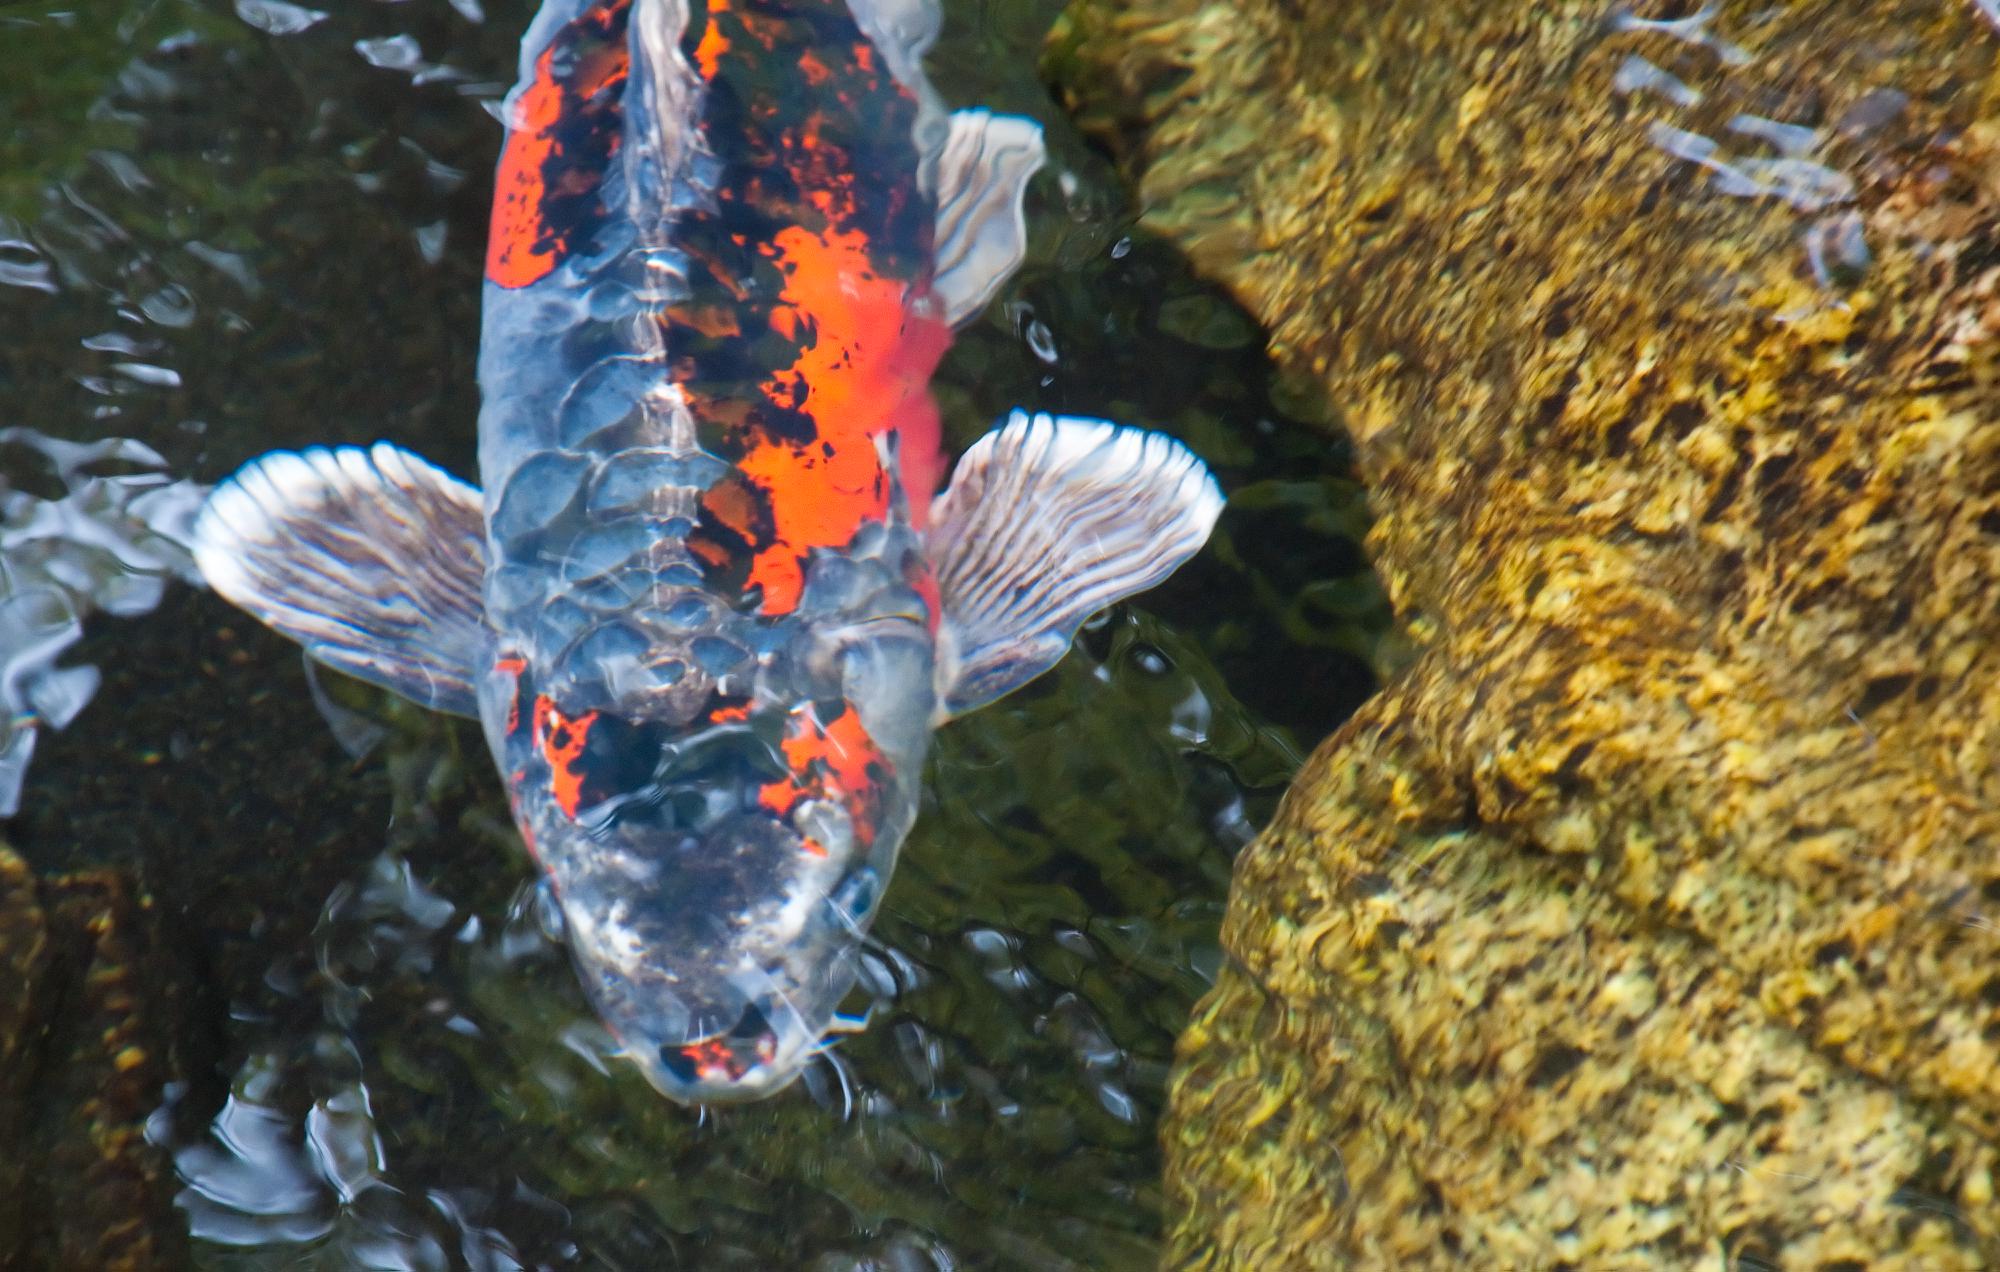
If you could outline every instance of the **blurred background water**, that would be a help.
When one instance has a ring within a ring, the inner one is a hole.
[[[479,279],[500,101],[532,6],[523,0],[94,0],[88,7],[9,1],[0,19],[0,429],[0,529],[0,616],[81,633],[8,682],[12,731],[36,747],[6,838],[36,872],[116,871],[152,900],[137,959],[156,990],[127,1005],[165,1045],[164,1083],[144,1134],[172,1163],[173,1216],[192,1266],[215,1268],[1136,1267],[1151,1262],[1158,1223],[1156,1123],[1175,1034],[1212,974],[1231,857],[1266,818],[1301,756],[1372,688],[1386,608],[1358,550],[1365,515],[1320,401],[1272,372],[1256,324],[1144,232],[1106,164],[1062,122],[1036,74],[1053,0],[952,0],[931,72],[948,101],[1032,114],[1050,128],[1052,163],[1031,189],[1031,262],[954,348],[937,383],[952,444],[962,447],[1011,406],[1104,415],[1177,433],[1216,467],[1233,499],[1210,549],[1164,587],[1095,621],[1057,672],[939,734],[921,816],[888,896],[869,963],[874,1022],[770,1103],[697,1115],[664,1102],[616,1061],[570,973],[474,725],[429,716],[329,674],[309,680],[295,649],[178,577],[176,482],[211,482],[265,448],[389,439],[473,474]],[[88,488],[87,527],[123,527],[123,539],[56,571],[70,609],[49,610],[49,558],[84,549],[4,531],[77,502]]]

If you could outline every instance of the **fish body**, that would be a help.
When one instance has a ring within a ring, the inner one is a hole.
[[[955,324],[974,314],[1021,258],[1023,186],[1042,158],[1038,131],[1026,120],[941,108],[919,65],[938,22],[929,0],[548,0],[526,35],[498,173],[485,280],[478,491],[393,446],[265,455],[216,490],[196,527],[196,561],[219,592],[305,645],[312,657],[434,707],[480,718],[525,842],[550,877],[583,986],[627,1053],[661,1092],[692,1103],[751,1098],[785,1086],[817,1049],[856,979],[856,956],[912,820],[931,728],[1045,671],[1091,612],[1161,579],[1201,545],[1222,503],[1207,470],[1172,439],[1095,421],[1019,414],[967,452],[941,496],[938,415],[926,386]]]

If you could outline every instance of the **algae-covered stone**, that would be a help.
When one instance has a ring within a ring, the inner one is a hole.
[[[1417,652],[1411,666],[1309,761],[1277,822],[1240,859],[1224,938],[1233,961],[1185,1036],[1167,1134],[1174,1256],[1195,1265],[1577,1266],[1976,1267],[2000,1257],[1991,1145],[2000,1130],[2000,680],[2000,440],[1993,389],[2000,376],[2000,96],[1995,35],[1972,4],[1489,5],[1084,0],[1056,46],[1055,65],[1082,115],[1129,165],[1149,215],[1268,324],[1278,356],[1317,375],[1344,414],[1377,518],[1370,546]]]
[[[0,1268],[90,1268],[135,1270],[178,1265],[184,1242],[169,1209],[173,1174],[164,1156],[145,1144],[144,1123],[159,1103],[167,1061],[146,1025],[141,1004],[156,997],[141,962],[146,924],[123,876],[107,871],[38,880],[12,851],[0,845],[0,1141],[9,1147],[0,1164]]]

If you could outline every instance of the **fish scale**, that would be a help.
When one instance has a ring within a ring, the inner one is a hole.
[[[530,126],[515,132],[502,159],[481,363],[503,387],[485,398],[481,465],[495,520],[534,524],[528,543],[497,532],[490,546],[496,571],[529,554],[602,558],[612,551],[588,540],[643,537],[659,583],[693,582],[765,613],[787,613],[799,597],[810,550],[843,545],[866,518],[884,516],[900,493],[871,440],[912,424],[929,432],[917,449],[934,451],[936,423],[923,388],[944,340],[941,322],[925,319],[934,200],[920,188],[916,128],[926,98],[892,76],[844,3],[704,7],[677,42],[687,58],[657,67],[631,38],[628,4],[585,9],[555,30],[511,106]],[[623,507],[606,519],[581,495],[602,474],[583,458],[625,454],[644,447],[691,466],[715,459],[698,480],[658,482],[639,522]],[[838,394],[816,419],[802,363],[858,356],[891,366],[889,402]],[[681,168],[658,176],[679,197],[633,215],[629,180],[607,182],[619,153],[679,155]],[[580,173],[596,176],[595,199],[549,195]],[[840,510],[810,527],[779,526],[803,506]],[[553,336],[584,363],[533,356]],[[544,191],[532,215],[510,204],[508,191]],[[660,118],[661,100],[686,107],[687,119]],[[774,508],[775,483],[790,486],[786,508]],[[853,348],[881,334],[891,348]],[[506,262],[528,258],[539,277]],[[686,92],[691,64],[701,84]],[[821,281],[831,259],[838,281]]]

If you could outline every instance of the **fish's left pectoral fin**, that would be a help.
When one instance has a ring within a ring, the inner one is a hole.
[[[943,306],[946,321],[955,327],[978,313],[1022,262],[1027,244],[1023,200],[1027,181],[1046,161],[1041,128],[1034,120],[973,108],[954,112],[938,165],[933,291]]]
[[[1092,614],[1162,581],[1204,544],[1224,503],[1220,489],[1201,460],[1170,436],[1095,420],[1014,412],[1005,424],[979,440],[960,458],[949,487],[935,502],[926,539],[942,599],[938,695],[940,718],[960,715],[1011,691],[1053,666],[1065,654],[1077,629]]]
[[[487,643],[482,591],[485,557],[483,510],[479,491],[410,453],[382,442],[369,449],[349,447],[270,453],[247,464],[213,491],[194,524],[194,561],[216,592],[302,646],[315,661],[436,710],[476,716],[476,677]]]

